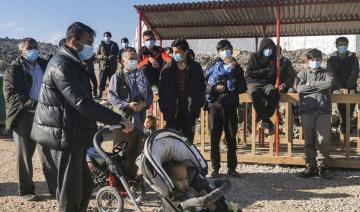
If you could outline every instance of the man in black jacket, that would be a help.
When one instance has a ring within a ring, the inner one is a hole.
[[[327,62],[327,70],[335,74],[335,84],[333,93],[336,94],[353,95],[357,93],[357,81],[359,74],[359,63],[355,53],[348,51],[348,47],[349,41],[346,37],[340,37],[336,39],[336,45],[337,51],[330,55],[330,57]],[[341,133],[345,133],[346,127],[346,113],[345,104],[338,104],[338,110],[340,114],[340,129]],[[352,117],[355,108],[355,104],[350,104],[350,116]]]
[[[112,41],[111,38],[112,36],[110,32],[105,32],[104,35],[104,41],[102,41],[97,50],[97,56],[96,56],[99,62],[99,92],[97,97],[98,99],[102,98],[102,94],[105,89],[106,83],[109,78],[110,81],[111,76],[116,72],[117,68],[117,59],[119,51],[119,48],[116,42]]]
[[[31,38],[25,38],[18,44],[20,56],[11,63],[10,67],[6,69],[4,76],[4,93],[6,105],[6,128],[13,130],[13,134],[16,150],[16,166],[19,195],[30,201],[38,200],[39,198],[35,193],[35,187],[32,180],[33,174],[32,157],[37,147],[41,164],[48,186],[50,194],[55,194],[56,190],[56,176],[57,172],[56,167],[51,157],[50,149],[36,145],[36,142],[30,138],[31,129],[36,105],[38,101],[39,93],[45,69],[48,61],[39,57],[39,53],[37,49],[37,42]]]
[[[207,75],[208,80],[206,88],[207,98],[210,107],[209,114],[209,128],[211,136],[211,158],[213,170],[211,174],[212,177],[219,177],[220,161],[220,151],[219,149],[220,139],[224,129],[228,151],[227,155],[228,167],[228,174],[231,176],[238,176],[236,169],[237,165],[236,146],[236,137],[238,126],[237,108],[239,107],[239,94],[246,91],[246,82],[245,82],[243,69],[233,60],[232,55],[233,48],[231,44],[228,40],[220,40],[216,47],[221,59],[220,59],[209,68]]]
[[[252,99],[253,105],[257,114],[257,118],[260,119],[260,127],[264,129],[264,133],[271,136],[274,132],[274,125],[270,119],[274,113],[279,103],[280,96],[278,90],[274,87],[276,80],[276,53],[275,55],[276,48],[275,44],[272,40],[268,38],[264,38],[261,42],[260,47],[258,53],[253,53],[249,59],[245,76],[246,79],[248,92]]]
[[[125,127],[124,131],[128,132],[133,129],[133,125],[127,120],[123,120],[120,115],[106,108],[95,102],[92,98],[90,80],[82,61],[88,60],[93,54],[93,43],[95,32],[89,27],[79,22],[75,22],[68,27],[66,39],[66,45],[60,48],[57,53],[51,60],[48,65],[45,73],[38,104],[36,109],[31,136],[38,143],[44,146],[49,146],[52,150],[52,156],[58,167],[58,179],[57,198],[59,207],[59,211],[71,212],[86,211],[93,185],[92,181],[85,158],[86,149],[92,144],[93,136],[97,130],[96,121],[111,125],[122,123]]]
[[[160,74],[159,87],[159,103],[160,109],[164,116],[168,128],[173,128],[181,131],[188,139],[192,143],[194,138],[195,122],[199,116],[201,107],[204,105],[205,97],[205,82],[202,68],[200,64],[190,59],[188,55],[189,45],[185,39],[177,39],[172,42],[171,46],[174,52],[172,61],[164,66]]]

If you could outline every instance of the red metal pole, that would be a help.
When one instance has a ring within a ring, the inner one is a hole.
[[[160,47],[162,47],[162,39],[160,39]]]
[[[276,28],[277,46],[277,72],[276,87],[278,90],[279,92],[280,78],[280,13],[281,9],[279,5],[276,8]],[[276,147],[275,145],[276,152],[276,156],[280,155],[279,154],[279,131],[279,107],[277,107],[276,112],[275,111],[276,115],[275,125],[276,129],[275,136],[275,141]]]
[[[255,40],[255,51],[257,54],[258,50],[258,37],[256,37]]]
[[[137,37],[138,41],[138,52],[139,52],[142,45],[142,13],[140,12],[138,12],[138,39]]]

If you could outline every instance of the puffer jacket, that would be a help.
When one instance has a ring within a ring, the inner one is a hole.
[[[25,60],[21,56],[12,61],[11,65],[7,68],[4,74],[4,83],[3,85],[4,97],[6,105],[6,119],[5,123],[7,129],[14,129],[24,113],[28,112],[33,114],[36,106],[36,102],[30,98],[29,94],[32,86],[32,78],[30,74],[26,72],[26,67]],[[47,60],[38,57],[37,62],[44,72],[47,65]]]
[[[295,84],[300,97],[300,114],[307,114],[315,112],[320,112],[326,114],[331,114],[331,98],[330,91],[334,84],[335,79],[334,77],[334,73],[326,70],[322,68],[317,69],[312,71],[308,70],[304,70],[299,73],[296,80]]]
[[[39,101],[36,110],[31,135],[32,139],[43,146],[48,146],[53,149],[63,150],[63,149],[86,148],[92,144],[93,137],[97,129],[96,121],[111,125],[118,124],[122,121],[122,116],[106,108],[95,102],[92,98],[90,82],[89,76],[83,64],[79,59],[77,52],[65,46],[59,49],[57,53],[50,61],[44,75],[42,87],[40,92]]]

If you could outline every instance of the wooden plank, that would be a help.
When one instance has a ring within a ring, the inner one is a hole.
[[[287,156],[291,158],[292,157],[292,153],[293,135],[293,115],[292,104],[288,103],[286,103],[285,120],[285,138],[288,142],[288,147],[287,152],[288,152]]]
[[[358,110],[357,115],[358,113],[357,126],[357,152],[360,153],[360,113],[359,109],[360,109],[358,105]]]
[[[205,111],[203,110],[202,109],[200,116],[200,149],[201,153],[204,153],[205,151],[205,125],[204,127],[205,123],[205,113],[204,115]]]
[[[252,105],[252,142],[251,147],[252,151],[252,155],[256,155],[256,113],[254,108]]]
[[[352,103],[356,104],[360,102],[360,94],[352,95],[332,94],[331,99],[332,103]],[[284,93],[280,94],[280,102],[293,103],[299,102],[299,93],[283,94]],[[244,94],[240,94],[240,102],[252,102],[251,97],[246,93],[242,93]]]
[[[247,143],[247,126],[248,110],[248,103],[245,103],[245,110],[243,116],[243,141],[246,145]]]
[[[345,150],[347,159],[349,157],[350,147],[350,128],[351,128],[350,126],[351,122],[350,124],[351,119],[350,114],[350,104],[346,104],[346,124],[345,141]]]

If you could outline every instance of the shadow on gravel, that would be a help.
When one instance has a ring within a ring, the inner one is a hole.
[[[343,198],[352,197],[352,195],[345,193],[334,192],[327,193],[319,191],[312,191],[315,190],[321,190],[327,188],[345,187],[348,186],[360,185],[360,178],[359,176],[360,172],[334,171],[334,178],[327,180],[325,180],[318,178],[303,179],[296,176],[296,173],[247,173],[241,174],[241,178],[237,179],[231,178],[232,186],[233,191],[229,192],[236,195],[229,196],[228,200],[239,202],[242,208],[259,201],[266,200],[272,201],[301,200],[307,200],[315,198],[331,199],[336,198]]]
[[[18,184],[14,182],[6,182],[4,183],[0,183],[0,197],[11,196],[18,196]],[[51,196],[47,197],[48,192],[47,188],[47,184],[44,180],[42,183],[42,181],[40,182],[34,182],[35,184],[35,190],[36,194],[44,195],[45,197],[45,199],[49,199],[53,198]]]

